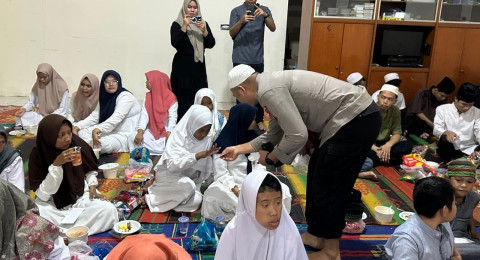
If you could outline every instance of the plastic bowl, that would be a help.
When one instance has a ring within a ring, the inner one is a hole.
[[[25,129],[27,134],[30,135],[35,135],[36,137],[38,129],[38,125],[32,125],[30,126],[26,126]]]
[[[85,242],[86,243],[87,243],[88,237],[89,228],[85,226],[75,226],[73,227],[68,229],[66,233],[69,244],[70,243],[74,242],[72,241],[80,240]]]
[[[376,220],[380,222],[387,223],[391,222],[394,214],[394,210],[392,208],[384,206],[376,206],[375,209],[375,216]]]
[[[100,165],[99,167],[103,172],[104,177],[108,179],[116,178],[117,176],[118,169],[119,165],[118,163],[108,163],[106,164]]]

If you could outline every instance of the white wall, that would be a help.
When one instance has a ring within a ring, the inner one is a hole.
[[[137,98],[143,99],[145,88],[145,72],[155,68],[170,75],[172,58],[176,50],[171,46],[169,30],[181,7],[183,0],[144,0],[140,1],[116,0],[0,0],[0,96],[27,96],[36,79],[35,72],[38,64],[44,62],[50,63],[67,82],[70,92],[76,91],[82,75],[89,72],[96,74],[100,78],[105,69],[113,69],[119,72],[122,77],[124,87],[131,91]],[[234,100],[226,86],[227,74],[231,67],[232,41],[227,31],[220,29],[220,24],[228,24],[231,9],[241,4],[243,1],[200,0],[202,15],[209,24],[216,41],[216,46],[212,49],[206,50],[206,62],[209,85],[217,94],[217,101],[230,104]],[[273,33],[266,28],[265,39],[265,71],[283,70],[288,0],[264,1],[259,2],[270,7],[278,29]]]

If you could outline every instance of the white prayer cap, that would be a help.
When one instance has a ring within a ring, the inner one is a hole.
[[[399,91],[398,87],[397,87],[393,85],[388,84],[384,84],[381,89],[380,92],[383,91],[389,91],[393,93],[398,97],[399,93]]]
[[[398,79],[398,80],[400,79],[398,73],[389,73],[385,75],[384,78],[385,83],[386,83],[392,80]]]
[[[240,64],[231,69],[229,73],[228,74],[228,85],[230,89],[234,88],[241,84],[242,83],[256,71],[251,67],[247,65],[241,64]]]
[[[347,78],[347,82],[351,84],[354,84],[361,80],[363,78],[362,74],[361,74],[358,72],[353,72],[355,73],[351,73]]]

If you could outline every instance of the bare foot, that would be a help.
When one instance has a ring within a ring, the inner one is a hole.
[[[306,233],[301,234],[301,236],[303,244],[307,245],[318,250],[321,250],[324,246],[323,239],[321,238],[319,238],[313,235],[308,232],[304,232]]]
[[[378,176],[372,171],[367,171],[365,172],[360,172],[358,176],[358,178],[368,179],[373,180],[378,180]]]

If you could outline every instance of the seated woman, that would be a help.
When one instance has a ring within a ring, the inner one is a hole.
[[[118,220],[118,214],[115,206],[108,201],[104,201],[105,197],[96,190],[98,183],[96,175],[98,170],[97,163],[93,150],[85,141],[71,133],[72,125],[67,119],[59,115],[48,115],[40,122],[35,146],[30,154],[29,165],[30,186],[36,196],[35,202],[39,208],[41,216],[63,228],[68,228],[78,225],[88,226],[90,235],[102,232],[111,229]],[[71,208],[85,208],[74,224],[62,224],[62,221]],[[72,160],[79,154],[74,149],[75,145],[81,147],[81,164],[73,167]]]
[[[0,179],[0,192],[2,200],[2,207],[0,207],[0,228],[2,233],[0,233],[0,259],[70,259],[70,253],[69,248],[65,245],[59,228],[38,214],[38,209],[35,204],[23,191],[18,189],[11,184]]]
[[[279,180],[272,174],[262,169],[256,169],[245,178],[240,195],[236,211],[237,215],[229,222],[222,234],[216,250],[215,259],[219,260],[242,259],[294,259],[299,260],[308,259],[305,248],[303,244],[297,227],[285,208],[282,204],[282,189]]]
[[[88,117],[74,125],[73,133],[79,135],[82,139],[96,147],[101,147],[100,153],[128,152],[128,135],[135,130],[140,116],[141,106],[133,95],[128,91],[122,87],[121,77],[116,71],[108,70],[103,75],[100,82],[104,83],[104,87],[100,88],[99,105]]]
[[[157,70],[146,72],[146,87],[149,91],[146,94],[138,125],[136,126],[137,132],[133,132],[129,135],[128,140],[129,150],[132,151],[137,146],[143,146],[150,150],[150,154],[162,154],[165,148],[165,143],[176,124],[177,120],[177,115],[178,103],[176,97],[171,90],[170,81],[167,75]]]
[[[8,137],[4,127],[0,122],[0,179],[2,179],[13,184],[21,190],[24,191],[25,187],[25,179],[23,167],[23,161],[18,151],[10,146],[8,143]]]
[[[219,153],[213,155],[213,172],[214,182],[205,190],[203,199],[202,210],[202,216],[213,219],[217,216],[223,216],[227,221],[234,217],[241,185],[248,173],[247,166],[248,161],[246,155],[240,155],[233,161],[226,161],[220,158],[221,152],[227,147],[245,143],[253,140],[256,136],[254,129],[256,123],[255,119],[257,108],[244,103],[239,103],[230,109],[229,119],[219,136],[215,142],[216,146],[220,148]],[[290,212],[291,202],[291,196],[288,187],[282,183],[282,189],[284,189],[284,203],[288,212]]]
[[[77,91],[72,94],[72,96],[66,118],[72,122],[78,122],[84,119],[90,115],[95,109],[98,104],[99,96],[99,80],[94,74],[88,73],[83,76]]]
[[[194,104],[202,105],[208,107],[212,112],[213,122],[212,126],[211,133],[209,133],[209,137],[211,137],[213,141],[216,139],[225,125],[227,121],[225,117],[221,112],[217,111],[217,105],[215,93],[214,91],[208,88],[203,88],[198,90],[195,96]]]
[[[64,116],[66,115],[68,108],[68,88],[66,83],[62,77],[56,72],[50,64],[43,63],[38,66],[36,73],[37,75],[37,80],[33,87],[29,96],[29,101],[20,109],[15,113],[16,119],[16,125],[26,126],[37,125],[41,121],[43,117],[49,114],[58,114]],[[38,111],[32,111],[34,108],[38,108]]]
[[[212,112],[204,106],[196,105],[193,104],[177,125],[171,135],[165,149],[164,153],[155,167],[156,174],[154,183],[148,189],[148,193],[144,198],[151,212],[165,212],[172,209],[178,212],[192,212],[198,209],[202,202],[202,196],[200,188],[204,180],[208,179],[212,172],[212,162],[211,155],[217,153],[219,149],[212,145],[211,139],[207,137],[212,123]]]

